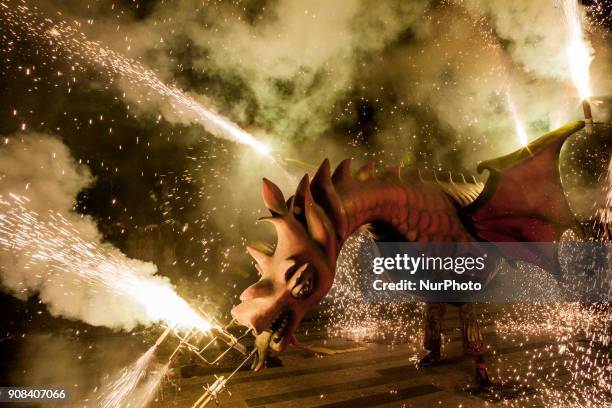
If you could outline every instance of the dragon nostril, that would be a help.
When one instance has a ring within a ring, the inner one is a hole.
[[[265,323],[267,319],[268,312],[255,306],[258,306],[252,303],[255,301],[245,301],[232,308],[231,313],[232,317],[241,325],[251,328],[258,332],[265,329]]]
[[[271,281],[267,279],[263,279],[265,280],[261,280],[250,286],[245,290],[244,290],[240,296],[240,300],[243,301],[252,299],[260,297],[264,297],[270,295],[273,291],[273,285]]]

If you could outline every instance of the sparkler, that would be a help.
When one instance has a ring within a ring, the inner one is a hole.
[[[224,137],[238,143],[247,145],[259,153],[274,161],[270,153],[270,148],[233,122],[211,109],[198,102],[174,85],[165,84],[154,72],[133,59],[128,58],[104,46],[98,42],[87,39],[83,33],[65,21],[55,22],[47,18],[43,18],[34,10],[30,10],[25,1],[21,0],[17,7],[11,7],[4,2],[0,2],[3,9],[0,18],[4,19],[13,35],[22,30],[29,36],[42,42],[48,46],[52,47],[55,52],[64,54],[66,59],[74,63],[72,69],[82,69],[81,64],[94,66],[112,79],[118,77],[134,85],[143,86],[165,99],[176,113],[181,116],[189,114],[191,119],[205,128],[216,137]]]

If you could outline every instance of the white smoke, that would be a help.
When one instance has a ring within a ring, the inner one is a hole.
[[[254,124],[284,137],[316,137],[328,130],[334,118],[334,104],[349,92],[362,68],[372,56],[380,52],[404,30],[420,18],[427,5],[428,0],[384,2],[374,7],[364,0],[350,0],[338,3],[321,0],[302,2],[283,0],[267,5],[254,22],[245,17],[236,18],[240,11],[230,4],[206,4],[193,0],[187,0],[178,7],[167,7],[163,4],[158,4],[154,13],[142,24],[134,24],[128,34],[133,53],[140,53],[156,70],[170,77],[177,71],[176,58],[159,51],[169,44],[180,53],[186,48],[196,50],[192,67],[195,72],[220,79],[221,92],[213,92],[216,104],[231,112],[233,118],[239,121],[247,120],[255,106]],[[122,90],[131,101],[145,99],[142,91],[131,84],[122,83]],[[188,123],[190,118],[177,115],[161,104],[165,119]],[[206,101],[207,93],[204,89],[200,96],[189,94],[196,99]],[[136,104],[137,109],[151,109],[151,103],[144,106]],[[146,95],[147,102],[156,102],[152,95]],[[357,63],[362,58],[364,65]]]
[[[569,81],[571,77],[566,54],[567,38],[569,34],[567,25],[564,20],[564,15],[558,1],[553,0],[537,1],[522,0],[509,2],[502,0],[467,0],[460,3],[477,16],[482,15],[488,16],[497,36],[508,42],[507,50],[515,63],[521,65],[526,72],[532,72],[543,77],[551,77]]]
[[[160,37],[173,52],[187,44],[193,55],[189,61],[194,72],[220,79],[233,88],[216,93],[218,99],[228,97],[233,116],[244,120],[249,105],[256,106],[253,121],[281,136],[320,137],[333,126],[338,106],[350,93],[370,88],[369,99],[376,101],[382,89],[394,89],[404,103],[425,105],[456,132],[467,131],[489,134],[493,131],[513,135],[514,124],[509,113],[503,106],[505,88],[510,88],[525,122],[535,135],[576,117],[578,98],[573,88],[567,56],[568,27],[558,1],[484,1],[480,0],[388,2],[372,7],[368,1],[354,0],[338,3],[322,1],[296,2],[282,0],[268,5],[254,19],[230,6],[186,2],[179,8],[160,5],[144,24],[152,34],[145,37],[132,37],[135,50],[141,50],[142,55],[160,49]],[[177,61],[172,53],[165,58],[156,53],[155,66],[168,73]],[[382,127],[394,124],[396,117],[381,119]],[[595,92],[605,84],[594,83]],[[498,153],[517,146],[503,146]],[[605,60],[604,49],[598,49],[596,55],[601,54]],[[565,102],[569,105],[564,112],[559,109]],[[380,111],[396,111],[396,105]],[[404,115],[397,120],[410,121]]]
[[[92,325],[129,330],[141,323],[148,323],[156,318],[138,296],[131,296],[130,291],[136,288],[154,288],[165,293],[174,292],[166,278],[156,275],[156,265],[129,258],[111,244],[103,242],[95,222],[91,217],[74,212],[77,194],[95,181],[88,168],[75,162],[68,149],[61,141],[47,135],[31,134],[21,137],[5,138],[6,143],[0,146],[0,280],[5,289],[21,299],[37,294],[53,315],[80,320]]]

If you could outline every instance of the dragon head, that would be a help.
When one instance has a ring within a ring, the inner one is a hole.
[[[279,188],[267,179],[263,179],[262,188],[264,202],[272,215],[259,220],[272,223],[276,230],[277,243],[273,251],[266,248],[257,248],[247,245],[247,250],[255,260],[260,277],[259,281],[248,287],[240,296],[241,303],[234,307],[231,313],[239,323],[253,329],[256,337],[255,344],[258,351],[253,367],[257,371],[263,367],[267,350],[282,351],[291,343],[297,344],[294,333],[305,315],[331,288],[334,276],[338,242],[332,223],[324,211],[313,199],[308,174],[301,181],[294,196],[285,201],[282,193]]]

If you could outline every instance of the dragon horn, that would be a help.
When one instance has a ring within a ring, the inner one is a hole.
[[[247,245],[246,247],[247,251],[254,259],[257,263],[259,265],[263,267],[265,264],[269,263],[271,258],[268,255],[261,251],[251,246]]]
[[[332,181],[330,163],[328,159],[325,159],[320,166],[311,183],[311,190],[314,200],[330,210],[329,216],[337,227],[337,236],[344,237],[348,235],[348,228],[345,210]]]
[[[337,247],[337,243],[334,231],[329,218],[318,204],[314,202],[310,189],[306,189],[304,197],[304,205],[307,227],[311,236],[317,243],[323,247],[330,259],[335,259]]]
[[[273,183],[267,179],[263,177],[262,184],[262,194],[265,205],[272,213],[274,215],[282,215],[288,212],[284,197],[280,189]]]
[[[364,181],[372,178],[374,174],[374,161],[370,161],[365,164],[357,171],[354,178],[360,181]]]
[[[310,192],[310,183],[308,174],[305,174],[298,185],[296,192],[291,202],[291,206],[290,211],[297,214],[304,211],[304,206],[305,198],[306,194]]]
[[[335,170],[332,176],[332,180],[334,185],[338,185],[343,186],[350,185],[353,181],[351,174],[351,170],[350,170],[352,159],[349,158],[342,161]]]

